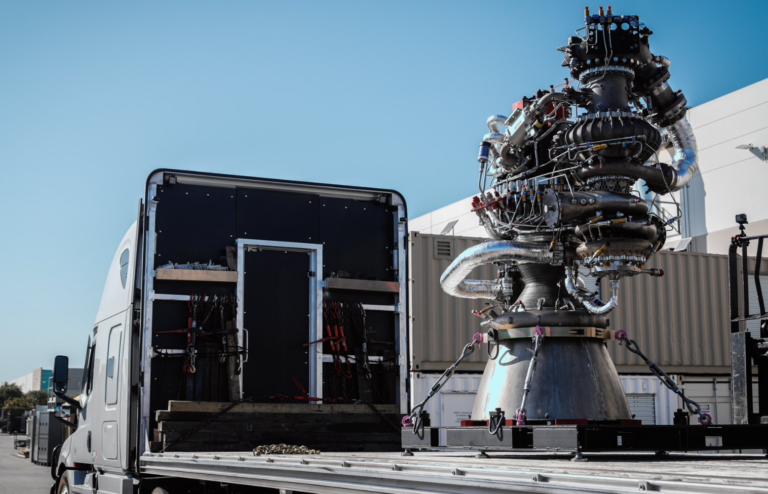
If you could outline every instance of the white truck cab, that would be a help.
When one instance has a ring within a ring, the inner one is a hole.
[[[130,470],[130,440],[131,360],[133,352],[130,335],[132,324],[136,269],[138,228],[135,222],[125,234],[111,263],[92,334],[88,336],[84,376],[81,389],[75,403],[70,403],[70,407],[76,414],[76,426],[62,446],[58,455],[57,475],[64,475],[59,483],[57,492],[62,493],[74,492],[93,493],[96,486],[92,479],[96,471],[105,472],[100,477],[101,487],[113,481],[121,483],[129,480],[124,473]],[[57,362],[56,380],[66,382],[66,376],[60,375],[67,367]],[[88,465],[87,469],[80,469],[82,465]]]

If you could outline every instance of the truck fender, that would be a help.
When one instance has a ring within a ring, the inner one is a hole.
[[[59,470],[59,457],[62,445],[58,445],[54,447],[52,454],[51,469],[51,476],[53,480],[57,483],[60,476]]]

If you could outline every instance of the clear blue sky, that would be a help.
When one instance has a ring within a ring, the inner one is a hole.
[[[77,366],[83,360],[87,335],[91,331],[107,270],[119,240],[135,217],[145,178],[152,169],[163,167],[398,189],[406,196],[412,218],[472,194],[476,181],[476,150],[489,114],[508,114],[512,103],[569,75],[557,50],[582,22],[583,1],[507,1],[265,2],[251,1],[21,2],[0,3],[0,329],[0,381],[16,378],[41,366],[50,368],[55,354],[68,354]],[[652,50],[673,59],[671,86],[684,91],[693,107],[768,77],[766,61],[768,2],[661,1],[613,2],[614,13],[637,14],[656,33],[651,39]]]

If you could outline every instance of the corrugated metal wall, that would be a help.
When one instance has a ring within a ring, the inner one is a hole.
[[[652,257],[647,266],[664,269],[665,277],[653,278],[644,275],[622,279],[619,307],[609,315],[611,329],[627,329],[631,338],[636,340],[646,355],[669,372],[729,372],[730,361],[727,256],[689,253],[659,252]],[[479,319],[471,315],[471,310],[484,307],[484,301],[451,297],[441,290],[438,278],[456,255],[485,239],[420,234],[414,231],[411,235],[411,350],[413,371],[442,371],[457,358],[462,348],[480,328]],[[642,360],[614,342],[609,342],[609,351],[620,372],[646,373],[647,369]],[[462,363],[461,371],[481,371],[486,357],[484,347]],[[496,276],[493,266],[485,266],[474,271],[472,277],[487,279]],[[451,244],[451,257],[443,255],[446,241]],[[604,297],[608,297],[610,289],[604,280],[602,289]]]
[[[646,266],[664,270],[665,275],[659,279],[641,275],[623,279],[620,285],[619,307],[609,315],[611,329],[625,329],[648,357],[661,366],[725,367],[730,365],[730,344],[728,306],[727,256],[678,252],[660,252],[653,255]],[[609,344],[609,353],[617,366],[629,365],[645,367],[644,361],[621,346]]]
[[[411,264],[410,276],[411,318],[410,336],[411,366],[412,371],[442,371],[458,358],[464,345],[470,341],[475,333],[482,331],[479,318],[471,314],[471,310],[484,308],[483,300],[458,298],[447,295],[440,287],[439,280],[443,272],[457,255],[472,246],[481,243],[482,239],[463,237],[432,235],[424,235],[412,231],[410,248]],[[487,359],[483,351],[477,351],[462,363],[461,370],[483,370]],[[496,269],[489,264],[474,271],[472,275],[482,279],[496,278]],[[450,249],[449,255],[444,255],[445,249]]]
[[[764,257],[763,256],[760,268],[760,275],[768,275],[768,258]],[[750,273],[754,273],[755,269],[756,261],[756,257],[750,257],[748,260],[748,268]],[[764,248],[764,254],[768,248],[767,244]],[[739,264],[741,267],[741,257],[739,257]],[[752,241],[755,245],[758,242]],[[739,255],[741,251],[739,248]]]

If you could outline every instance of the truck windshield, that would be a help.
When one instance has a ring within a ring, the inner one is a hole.
[[[81,393],[90,394],[93,384],[93,363],[96,343],[94,338],[93,343],[89,335],[87,347],[86,356],[81,384]]]
[[[91,346],[91,338],[89,334],[88,338],[86,351],[85,362],[83,368],[83,372],[81,380],[81,393],[84,393],[86,390],[86,386],[88,382],[88,364],[90,360]]]

